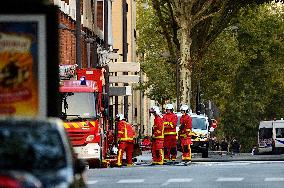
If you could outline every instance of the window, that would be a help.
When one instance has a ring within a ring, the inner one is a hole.
[[[259,131],[259,139],[267,139],[272,138],[272,128],[260,128]]]
[[[276,138],[284,138],[284,128],[276,128]]]

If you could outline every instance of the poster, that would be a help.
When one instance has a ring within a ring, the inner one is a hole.
[[[0,15],[0,116],[12,116],[35,117],[46,117],[46,82],[47,84],[46,75],[46,41],[45,15]]]

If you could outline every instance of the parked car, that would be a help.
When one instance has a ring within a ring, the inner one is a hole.
[[[16,171],[29,173],[36,177],[42,183],[42,187],[50,188],[57,187],[86,187],[83,175],[85,168],[85,162],[75,158],[70,142],[64,128],[63,123],[61,120],[55,118],[47,119],[36,119],[8,118],[4,119],[0,119],[0,169],[3,171]]]
[[[42,184],[39,179],[36,178],[36,177],[29,173],[28,172],[11,170],[0,170],[0,187],[3,188],[42,188]]]

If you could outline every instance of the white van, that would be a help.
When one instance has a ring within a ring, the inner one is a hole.
[[[261,153],[272,152],[276,154],[284,152],[284,120],[277,120],[273,121],[261,121],[259,125],[258,138],[258,152]]]

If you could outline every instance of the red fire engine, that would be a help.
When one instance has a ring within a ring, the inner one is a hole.
[[[62,104],[62,118],[65,122],[64,125],[69,135],[75,152],[80,159],[84,159],[89,162],[89,167],[94,167],[102,164],[106,158],[109,158],[111,148],[109,147],[114,143],[109,143],[111,139],[109,136],[111,132],[108,126],[108,117],[106,113],[108,107],[106,101],[107,98],[104,93],[105,88],[104,79],[104,68],[94,69],[89,68],[87,69],[79,69],[71,71],[74,75],[72,76],[68,73],[68,77],[74,77],[68,80],[61,80],[60,87],[60,92]]]

